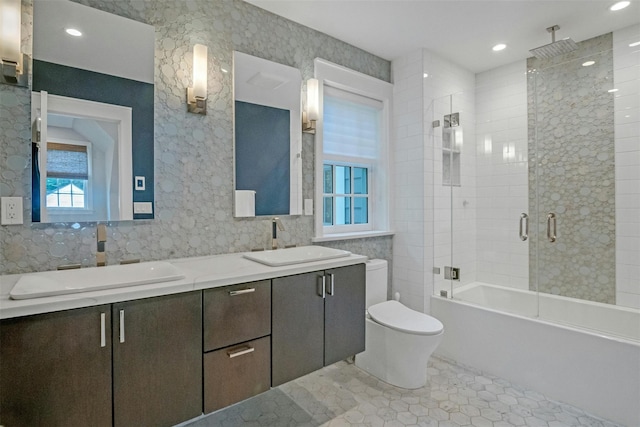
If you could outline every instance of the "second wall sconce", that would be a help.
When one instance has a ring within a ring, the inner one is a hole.
[[[13,85],[27,87],[28,83],[28,74],[27,70],[28,60],[21,52],[21,0],[0,0],[0,66],[1,70],[0,77],[0,82]]]
[[[207,47],[200,44],[195,44],[193,52],[193,87],[187,88],[187,92],[188,112],[199,114],[206,115],[207,87]]]
[[[302,118],[303,122],[302,127],[302,131],[305,133],[316,134],[316,125],[319,115],[319,83],[317,79],[312,78],[307,81],[306,109],[303,109]]]

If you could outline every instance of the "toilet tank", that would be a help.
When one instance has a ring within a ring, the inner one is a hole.
[[[388,270],[387,261],[382,259],[372,259],[366,262],[366,307],[370,307],[371,305],[386,301],[387,299],[387,290]]]

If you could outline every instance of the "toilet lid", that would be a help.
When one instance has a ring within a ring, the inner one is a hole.
[[[368,308],[368,313],[373,320],[385,326],[404,332],[421,335],[435,335],[443,332],[443,324],[438,320],[428,315],[418,312],[407,307],[397,301],[387,301],[373,305]]]

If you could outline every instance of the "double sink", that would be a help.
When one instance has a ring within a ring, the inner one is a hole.
[[[15,300],[70,294],[117,288],[174,281],[184,279],[185,275],[178,267],[167,261],[154,261],[136,264],[118,265],[96,268],[31,273],[22,275],[10,292],[10,297]],[[319,246],[303,246],[286,249],[244,253],[243,257],[249,260],[273,267],[325,260],[350,256],[351,252]]]

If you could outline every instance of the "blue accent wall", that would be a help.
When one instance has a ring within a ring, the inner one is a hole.
[[[236,190],[256,190],[255,209],[255,215],[288,215],[290,210],[290,111],[239,101],[235,101],[235,140]]]
[[[133,202],[154,202],[154,85],[142,82],[71,67],[38,60],[33,60],[33,78],[32,91],[39,91],[44,90],[51,94],[123,106],[132,107],[132,152],[133,176],[146,176],[146,189],[142,191],[135,190],[133,179],[131,183],[133,190]],[[134,214],[134,219],[153,219],[154,214]]]

